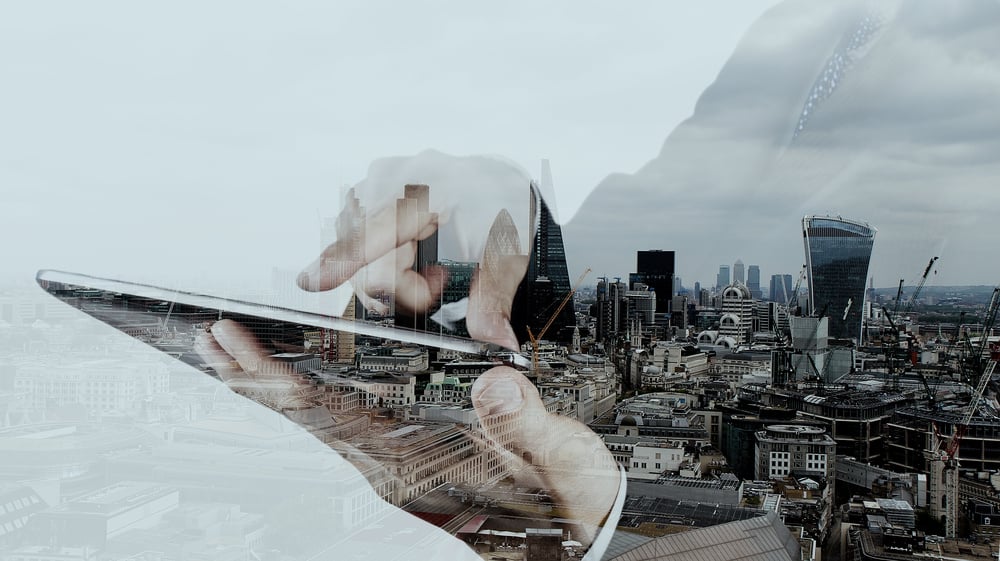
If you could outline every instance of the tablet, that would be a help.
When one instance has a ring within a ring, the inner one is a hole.
[[[374,338],[483,356],[496,356],[517,366],[528,368],[531,362],[519,353],[498,351],[496,346],[461,337],[397,327],[364,320],[340,317],[248,301],[57,270],[40,270],[35,277],[38,284],[51,295],[101,321],[141,341],[190,363],[197,360],[189,347],[198,331],[208,329],[216,320],[229,319],[239,322],[263,339],[271,342],[276,350],[304,347],[304,332],[316,329],[331,330]]]

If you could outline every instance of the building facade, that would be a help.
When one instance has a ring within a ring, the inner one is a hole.
[[[793,474],[818,476],[832,482],[835,477],[836,442],[821,427],[792,424],[767,425],[764,430],[756,432],[756,447],[755,452],[756,462],[755,479],[780,479]]]
[[[809,309],[818,312],[826,309],[826,316],[830,318],[829,333],[831,337],[841,339],[860,339],[867,278],[876,229],[867,223],[829,216],[805,216],[802,221],[809,292]]]

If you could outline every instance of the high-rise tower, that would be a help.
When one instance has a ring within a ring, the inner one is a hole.
[[[730,267],[727,265],[721,265],[717,277],[716,288],[720,291],[730,284]]]
[[[733,273],[733,282],[735,283],[746,284],[745,267],[743,261],[738,259],[734,264],[732,269]]]
[[[831,338],[860,339],[867,278],[876,229],[867,223],[829,216],[805,216],[802,221],[809,292],[810,309],[819,311],[825,309],[829,322],[829,334]]]
[[[637,251],[637,265],[636,272],[630,275],[630,289],[635,290],[635,284],[644,284],[656,292],[656,307],[655,312],[661,314],[670,311],[670,302],[674,292],[675,251],[657,250]]]
[[[530,195],[539,202],[531,208],[537,208],[537,214],[531,222],[536,225],[527,272],[518,289],[511,320],[512,326],[519,341],[527,341],[527,325],[536,336],[571,289],[561,228],[552,215],[546,203],[537,193],[533,186]],[[573,306],[568,303],[555,320],[545,338],[567,343],[571,341],[576,321]],[[544,181],[551,181],[547,160],[543,162],[542,176]]]
[[[750,290],[753,298],[758,300],[762,298],[762,293],[760,285],[760,270],[758,265],[749,265],[747,271],[747,286]]]

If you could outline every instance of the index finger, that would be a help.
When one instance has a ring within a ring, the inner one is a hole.
[[[438,215],[428,211],[427,194],[430,188],[425,185],[406,185],[404,197],[396,200],[396,205],[385,205],[368,218],[352,189],[348,194],[348,201],[338,220],[338,240],[326,248],[316,260],[303,270],[297,280],[299,287],[308,291],[320,291],[333,289],[348,281],[362,268],[408,243],[425,239],[437,231]]]

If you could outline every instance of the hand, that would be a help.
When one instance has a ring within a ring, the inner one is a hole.
[[[496,367],[480,376],[473,387],[472,400],[482,428],[483,453],[489,450],[499,453],[506,461],[519,485],[544,489],[551,494],[557,507],[565,512],[564,517],[577,520],[584,534],[574,538],[586,545],[590,544],[613,503],[619,489],[619,474],[614,461],[599,437],[582,424],[572,419],[547,412],[536,388],[518,372],[508,367]],[[301,413],[321,407],[311,394],[311,386],[269,363],[266,350],[244,326],[230,320],[220,320],[196,342],[198,352],[234,390],[286,415],[309,430],[307,419],[316,420],[315,416]],[[352,453],[348,457],[364,473],[371,467],[372,459]],[[335,448],[341,448],[342,444],[326,442]]]
[[[368,177],[349,192],[342,211],[337,219],[337,238],[298,278],[299,287],[309,291],[330,290],[350,281],[360,302],[368,309],[384,313],[386,308],[372,296],[378,291],[392,291],[398,308],[414,313],[425,312],[439,301],[447,273],[434,262],[422,262],[417,252],[421,242],[436,244],[451,252],[453,259],[480,263],[470,285],[466,322],[471,338],[517,350],[518,343],[509,322],[514,295],[527,267],[531,235],[528,223],[532,212],[529,176],[514,165],[493,158],[477,157],[458,158],[434,152],[425,152],[413,157],[379,160],[371,166]],[[431,238],[447,223],[451,237]]]
[[[539,487],[551,493],[556,503],[567,512],[567,518],[578,521],[586,534],[577,539],[586,546],[595,538],[619,491],[620,477],[616,463],[600,437],[583,424],[571,418],[547,412],[537,389],[529,380],[512,368],[501,366],[487,371],[478,378],[472,388],[472,400],[486,438],[514,456],[511,463],[516,467],[519,486]]]

